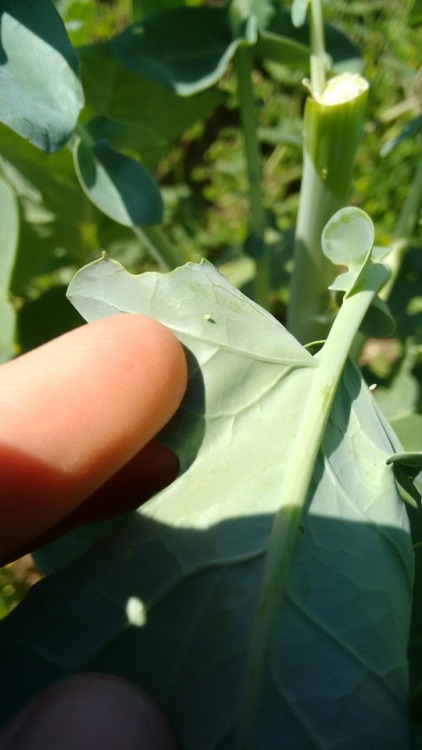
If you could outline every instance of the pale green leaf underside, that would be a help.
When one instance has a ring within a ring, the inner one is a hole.
[[[170,325],[189,350],[190,383],[181,409],[161,437],[181,456],[182,472],[178,480],[148,503],[127,523],[68,569],[47,579],[1,626],[0,674],[10,710],[44,684],[72,670],[91,669],[121,674],[146,688],[162,705],[176,729],[183,750],[240,750],[237,738],[242,725],[246,674],[251,654],[251,630],[260,589],[268,535],[280,501],[283,478],[316,372],[312,358],[278,323],[227,283],[209,264],[190,265],[168,275],[130,276],[108,260],[90,265],[74,278],[69,296],[89,320],[121,310],[151,314]],[[412,582],[412,553],[406,513],[385,458],[400,449],[380,418],[375,403],[354,367],[348,366],[336,397],[308,496],[309,508],[298,531],[286,597],[273,603],[280,617],[276,638],[258,695],[250,749],[309,748],[392,750],[411,746],[407,709],[406,649]],[[15,666],[15,648],[33,662],[30,680]]]
[[[363,211],[354,207],[346,207],[336,212],[328,222],[323,231],[321,239],[321,243],[324,255],[336,266],[345,266],[348,270],[340,273],[329,286],[330,290],[336,292],[345,292],[346,297],[358,289],[364,281],[368,268],[376,262],[377,272],[381,280],[386,281],[390,274],[389,268],[379,261],[388,254],[389,248],[374,247],[374,228],[370,217]],[[371,335],[375,332],[381,336],[387,336],[392,334],[395,328],[395,323],[384,301],[380,297],[375,297],[362,322],[361,331],[367,335]]]
[[[329,287],[333,291],[344,291],[350,294],[362,277],[371,259],[374,237],[374,228],[371,220],[365,212],[354,207],[347,207],[337,211],[324,228],[321,239],[323,253],[333,264],[346,266],[348,270],[340,274]]]
[[[76,275],[69,288],[68,297],[79,312],[89,321],[109,315],[124,312],[138,313],[159,319],[175,332],[185,345],[193,349],[193,342],[206,353],[208,346],[218,344],[222,349],[275,364],[314,366],[312,357],[271,315],[250,300],[233,286],[206,261],[198,264],[189,263],[169,274],[147,273],[137,276],[131,275],[118,263],[110,259],[104,258],[85,267]]]

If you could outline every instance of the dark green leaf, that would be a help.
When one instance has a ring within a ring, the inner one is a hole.
[[[422,451],[417,452],[402,452],[396,453],[389,457],[387,461],[388,464],[393,464],[395,475],[399,486],[404,494],[407,501],[413,501],[419,505],[421,504],[422,482]]]
[[[152,176],[144,167],[133,159],[116,151],[103,142],[92,145],[80,140],[74,148],[75,167],[83,189],[97,207],[115,221],[125,226],[149,226],[159,224],[162,219],[163,206],[159,188]]]
[[[158,133],[140,123],[126,121],[113,119],[103,116],[97,116],[84,125],[89,133],[95,141],[107,141],[110,145],[119,150],[132,150],[143,154],[158,153],[164,150],[168,147],[168,141]]]
[[[413,5],[410,11],[409,15],[409,19],[410,23],[416,25],[422,23],[422,0],[414,0]]]
[[[308,47],[284,36],[266,31],[260,31],[256,48],[256,54],[264,61],[272,61],[290,67],[297,69],[301,69],[306,73],[309,67],[309,51]]]
[[[155,14],[139,24],[127,28],[112,41],[112,48],[116,56],[124,67],[142,77],[156,82],[185,96],[190,95],[208,88],[217,82],[222,75],[240,43],[254,44],[256,40],[256,24],[253,17],[241,25],[239,32],[234,32],[229,6],[222,8],[200,7],[181,7]]]
[[[82,67],[82,76],[87,102],[87,117],[106,117],[113,122],[109,125],[103,120],[99,127],[108,131],[103,135],[117,148],[121,148],[123,140],[128,136],[126,147],[133,149],[142,156],[142,162],[152,168],[167,151],[169,146],[196,122],[208,117],[222,100],[222,95],[214,90],[205,91],[190,97],[181,97],[166,88],[148,80],[143,79],[123,68],[114,57],[110,44],[91,45],[80,52]],[[136,143],[136,131],[140,137]]]
[[[45,151],[54,152],[63,146],[69,138],[75,126],[83,101],[83,94],[78,75],[78,59],[67,37],[62,21],[49,0],[38,0],[34,3],[23,0],[0,0],[1,29],[0,34],[0,59],[2,83],[0,91],[0,120],[19,134]]]
[[[184,5],[184,0],[131,0],[134,21],[139,21],[151,14],[159,11]]]
[[[362,62],[360,50],[344,32],[331,24],[324,24],[326,48],[327,52],[332,59],[332,71],[338,73],[345,71],[359,73],[362,68]],[[271,32],[290,39],[309,48],[310,46],[309,24],[307,19],[301,27],[295,27],[292,22],[290,11],[287,9],[279,7],[273,17],[267,31]]]
[[[367,336],[388,337],[392,335],[396,328],[395,321],[386,303],[380,298],[376,297],[367,312],[361,324],[360,331]]]
[[[394,462],[394,474],[398,488],[402,497],[405,502],[414,507],[421,508],[421,496],[422,482],[421,484],[422,475],[421,471],[415,474],[402,464]]]
[[[399,464],[409,469],[409,471],[415,472],[415,476],[422,468],[422,451],[417,452],[402,452],[394,454],[388,459],[387,463]]]
[[[410,247],[404,255],[401,267],[401,272],[396,279],[389,296],[388,305],[397,324],[397,336],[402,339],[413,339],[417,341],[422,341],[422,298],[421,291],[422,265],[422,248],[417,245]]]
[[[19,342],[21,348],[26,351],[36,348],[74,328],[83,323],[81,317],[68,303],[65,292],[66,288],[60,284],[49,288],[36,299],[25,304],[18,312]]]

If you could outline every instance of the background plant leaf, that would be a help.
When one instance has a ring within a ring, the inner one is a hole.
[[[155,12],[179,6],[184,4],[184,0],[131,0],[133,12],[134,20],[137,21]]]
[[[11,301],[18,298],[14,305],[17,312],[16,344],[19,351],[27,351],[82,323],[82,319],[66,299],[66,288],[75,271],[90,260],[98,256],[101,248],[128,265],[142,261],[146,253],[131,229],[117,224],[98,210],[82,190],[76,176],[71,151],[65,148],[53,154],[48,154],[34,147],[0,123],[0,174],[13,191],[19,212],[19,235],[10,288]],[[7,219],[3,226],[7,228]]]
[[[298,27],[302,26],[305,22],[309,6],[310,0],[293,0],[291,8],[291,14],[292,22],[294,26]]]
[[[381,156],[387,156],[397,145],[401,143],[405,140],[414,136],[422,130],[422,115],[420,115],[408,122],[405,126],[401,131],[398,136],[391,140],[386,143],[381,150]]]
[[[286,37],[265,30],[259,32],[256,48],[256,55],[262,59],[264,63],[270,61],[278,63],[297,69],[302,69],[307,72],[309,65],[309,50],[306,46]]]
[[[420,507],[422,491],[422,451],[410,453],[402,452],[393,454],[386,463],[392,464],[394,469],[396,480],[401,493],[405,500],[416,507]]]
[[[311,356],[270,315],[242,295],[207,264],[185,266],[168,275],[129,276],[116,262],[102,260],[81,270],[70,287],[70,297],[89,320],[123,310],[154,315],[172,328],[186,347],[190,373],[189,386],[181,409],[160,436],[181,458],[181,477],[82,558],[34,588],[23,604],[1,623],[0,679],[4,680],[5,710],[14,710],[41,686],[71,671],[90,669],[121,674],[146,688],[164,707],[185,750],[228,750],[236,747],[236,735],[244,720],[242,709],[255,608],[261,584],[266,545],[297,428],[307,407],[306,396],[317,368]],[[388,749],[412,747],[408,716],[406,650],[412,582],[412,554],[407,517],[386,458],[400,446],[379,416],[376,405],[355,367],[348,366],[337,394],[309,492],[308,508],[296,538],[287,594],[283,601],[273,601],[281,618],[262,684],[250,746],[273,750],[283,743],[298,750],[321,747]]]
[[[13,274],[12,289],[16,296],[25,297],[36,278],[55,274],[60,269],[68,269],[68,280],[73,275],[77,267],[86,262],[92,252],[98,253],[98,246],[108,248],[115,223],[105,217],[92,203],[81,189],[76,176],[70,151],[65,149],[51,155],[34,148],[4,126],[0,126],[0,172],[11,187],[18,202],[20,215],[20,232],[19,249]]]
[[[99,209],[115,221],[125,226],[149,226],[159,224],[162,220],[163,207],[160,191],[154,179],[145,167],[132,158],[117,151],[104,142],[90,144],[81,139],[76,143],[73,151],[76,173],[85,192]]]
[[[326,49],[332,60],[332,71],[338,73],[345,71],[360,73],[363,65],[360,50],[350,37],[341,29],[331,23],[324,23]],[[302,25],[296,26],[292,21],[291,10],[278,6],[266,30],[267,31],[295,41],[309,49],[310,43],[309,23],[306,17]],[[299,5],[304,6],[303,0],[299,0]]]
[[[412,7],[409,14],[409,19],[410,23],[416,24],[420,24],[422,21],[422,0],[414,0]]]
[[[74,128],[83,104],[83,93],[78,75],[79,65],[77,56],[69,41],[60,17],[49,0],[38,0],[34,3],[23,0],[0,0],[1,29],[0,34],[0,61],[2,76],[2,85],[0,93],[0,120],[35,145],[48,152],[53,152],[61,148],[69,138]]]
[[[412,373],[413,359],[412,355],[404,358],[403,362],[394,377],[389,387],[380,386],[375,389],[375,398],[383,413],[394,429],[406,450],[411,451],[421,450],[422,444],[422,415],[419,411],[420,387],[417,377]]]
[[[395,321],[386,303],[381,298],[377,297],[369,308],[364,318],[360,327],[360,332],[367,336],[379,336],[380,338],[390,336],[394,333],[396,326]]]
[[[86,99],[84,114],[85,120],[101,117],[105,117],[112,121],[113,134],[109,130],[103,135],[114,147],[128,149],[142,157],[143,164],[149,168],[153,168],[174,142],[191,126],[209,115],[225,98],[215,90],[203,91],[188,97],[181,97],[172,91],[125,69],[115,57],[110,43],[102,43],[83,48],[79,52],[82,65],[82,77]],[[108,127],[103,119],[102,127]],[[93,128],[98,127],[98,119]]]
[[[229,6],[219,8],[203,7],[179,7],[154,14],[140,23],[127,28],[113,39],[111,44],[116,57],[125,68],[145,78],[152,80],[173,90],[182,95],[190,95],[210,87],[220,79],[240,43],[256,43],[256,24],[253,16],[240,25],[239,30],[234,30]]]

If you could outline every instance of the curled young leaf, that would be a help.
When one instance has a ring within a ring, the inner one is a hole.
[[[384,248],[373,247],[374,237],[374,228],[371,220],[365,212],[353,207],[347,207],[340,210],[332,217],[323,230],[321,241],[324,255],[334,264],[341,267],[345,266],[348,270],[340,273],[329,286],[330,291],[344,292],[346,297],[358,289],[361,282],[364,283],[365,275],[369,267],[376,268],[381,281],[380,286],[388,279],[390,272],[387,266],[378,261],[390,251]],[[369,335],[375,330],[379,336],[391,335],[395,328],[395,323],[384,301],[378,297],[375,297],[364,318],[361,325],[361,331]]]
[[[326,225],[322,235],[322,247],[324,254],[333,264],[348,267],[355,274],[365,267],[370,260],[374,239],[374,228],[371,220],[365,212],[359,209],[351,207],[346,207],[336,212]]]

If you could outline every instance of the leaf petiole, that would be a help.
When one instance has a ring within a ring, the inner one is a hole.
[[[253,727],[260,700],[260,690],[271,656],[274,635],[280,619],[289,577],[290,565],[300,530],[301,521],[309,495],[309,491],[315,463],[322,441],[333,402],[349,352],[365,314],[388,277],[390,271],[381,263],[372,263],[360,281],[344,301],[324,346],[315,356],[318,363],[311,389],[303,409],[303,417],[299,426],[291,459],[282,488],[279,509],[275,517],[269,538],[262,585],[257,607],[250,651],[249,674],[246,681],[247,689],[240,747],[244,750],[252,750],[248,739],[254,736]],[[280,602],[280,608],[274,607],[274,601]]]

